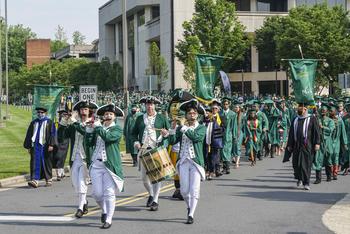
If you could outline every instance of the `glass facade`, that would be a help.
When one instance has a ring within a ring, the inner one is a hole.
[[[257,0],[257,11],[260,12],[287,12],[288,10],[288,0]]]
[[[236,11],[250,11],[250,0],[229,0],[234,3],[236,7]]]
[[[344,7],[346,10],[346,0],[296,0],[296,4],[297,6],[304,5],[312,6],[312,5],[324,3],[325,2],[331,7],[338,5],[340,5]]]

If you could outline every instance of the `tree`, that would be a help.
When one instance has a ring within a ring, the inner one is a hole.
[[[31,29],[20,24],[16,25],[10,25],[8,28],[8,56],[9,70],[18,71],[23,64],[25,64],[26,58],[25,48],[25,44],[26,40],[36,38],[36,35]],[[1,21],[1,33],[2,41],[1,39],[2,46],[1,44],[2,50],[2,61],[3,69],[5,69],[5,25],[3,21]]]
[[[164,58],[160,53],[160,50],[158,46],[155,42],[152,42],[149,49],[149,64],[147,69],[146,70],[146,74],[149,75],[157,75],[157,81],[158,91],[160,91],[162,86],[164,83],[168,78],[168,74],[169,72],[167,64]]]
[[[78,31],[74,31],[72,36],[73,40],[73,44],[76,45],[82,45],[86,43],[84,42],[86,38],[84,35],[83,35]]]
[[[56,52],[68,46],[69,46],[68,40],[65,32],[63,27],[60,25],[58,25],[55,35],[55,39],[51,41],[51,52]]]
[[[328,66],[319,66],[315,84],[317,87],[322,86],[327,86],[328,83],[333,84],[337,83],[337,78],[338,74],[350,71],[350,55],[348,52],[350,48],[350,37],[349,32],[350,26],[349,13],[343,8],[338,6],[330,8],[325,4],[320,4],[312,7],[303,6],[292,9],[289,14],[283,19],[275,18],[266,20],[263,26],[256,34],[256,46],[258,47],[259,53],[263,53],[269,50],[273,53],[277,63],[283,58],[300,58],[301,56],[298,47],[299,43],[302,46],[304,58],[326,59]]]
[[[235,6],[231,1],[225,0],[218,0],[214,1],[210,0],[195,0],[195,12],[192,19],[183,23],[184,32],[183,35],[184,38],[177,43],[175,56],[185,65],[184,78],[194,89],[194,72],[195,66],[194,59],[196,53],[204,53],[229,57],[233,60],[243,60],[245,52],[250,45],[251,40],[244,32],[245,28],[238,20],[235,10]],[[226,66],[233,61],[226,60],[224,66]]]

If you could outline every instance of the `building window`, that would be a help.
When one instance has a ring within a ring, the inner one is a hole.
[[[127,22],[128,22],[127,26],[128,32],[128,48],[130,49],[134,48],[134,18],[133,16],[129,18],[128,18]]]
[[[151,13],[152,19],[158,18],[160,15],[160,7],[158,6],[153,6],[151,9]]]
[[[275,58],[273,53],[260,53],[259,51],[258,55],[259,71],[260,72],[266,72],[275,71],[276,69]]]
[[[234,3],[236,7],[236,11],[250,11],[250,0],[229,0]]]
[[[288,12],[288,0],[278,0],[280,1],[272,0],[257,0],[257,11],[260,12]]]
[[[137,13],[138,26],[141,26],[145,24],[145,11],[144,9],[140,11]]]
[[[118,37],[119,49],[119,53],[122,53],[123,51],[123,36],[122,23],[119,23],[118,26]]]
[[[337,5],[339,5],[343,6],[344,9],[346,9],[346,0],[314,0],[296,0],[296,5],[298,6],[305,5],[312,6],[317,4],[321,4],[325,2],[331,7],[333,7]]]

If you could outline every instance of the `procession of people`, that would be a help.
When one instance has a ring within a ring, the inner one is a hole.
[[[251,167],[259,166],[259,161],[269,158],[279,158],[283,162],[292,161],[297,188],[301,187],[305,190],[310,190],[311,171],[315,171],[316,178],[314,184],[335,181],[339,174],[348,175],[350,154],[347,141],[350,136],[350,96],[336,99],[325,96],[316,98],[315,103],[298,103],[291,98],[269,96],[245,98],[237,96],[225,96],[216,98],[204,103],[188,90],[176,89],[167,100],[160,101],[156,96],[146,96],[130,104],[126,114],[114,103],[107,103],[101,107],[90,101],[78,100],[70,111],[66,104],[64,109],[58,111],[59,117],[58,128],[46,115],[47,109],[40,107],[36,109],[37,117],[29,126],[24,144],[31,156],[31,178],[27,185],[37,189],[39,179],[45,179],[47,187],[52,185],[52,168],[57,168],[57,182],[65,176],[63,168],[70,144],[70,155],[69,160],[72,184],[77,195],[77,208],[75,216],[80,219],[89,212],[87,196],[89,184],[91,184],[92,196],[101,209],[101,228],[106,229],[111,227],[117,193],[123,192],[124,182],[123,168],[119,145],[123,135],[126,146],[126,152],[131,155],[134,167],[138,169],[148,196],[145,206],[154,211],[160,210],[159,196],[163,180],[174,180],[175,190],[173,198],[184,200],[187,207],[187,224],[194,223],[195,210],[199,202],[201,182],[216,179],[231,173],[231,169],[239,170],[241,162],[248,162]],[[123,129],[117,118],[125,118]],[[322,178],[324,169],[326,177]]]

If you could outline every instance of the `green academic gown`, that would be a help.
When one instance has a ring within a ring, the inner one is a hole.
[[[259,142],[261,141],[262,125],[258,118],[255,120],[247,120],[244,124],[244,131],[243,129],[244,135],[244,141],[246,144],[246,156],[248,157],[252,155],[256,156],[260,149],[259,146],[260,146]]]
[[[237,131],[237,122],[236,113],[230,110],[227,111],[229,112],[221,111],[220,115],[224,116],[226,120],[225,127],[225,131],[223,137],[223,148],[221,152],[221,157],[222,161],[226,162],[230,162],[232,158],[232,150],[233,146],[232,146],[234,139],[235,134],[234,131]]]
[[[346,114],[343,118],[343,121],[345,129],[346,134],[348,139],[350,139],[350,114]],[[344,159],[343,163],[344,167],[348,168],[349,167],[350,157],[350,153],[349,146],[348,148],[344,153]]]
[[[321,141],[320,150],[316,151],[315,161],[313,166],[316,171],[320,171],[324,165],[324,160],[330,158],[330,155],[334,154],[333,153],[333,142],[332,135],[335,128],[335,125],[333,120],[326,116],[325,116],[321,118],[320,117],[319,122],[322,126],[321,131]]]
[[[137,118],[143,114],[139,112],[138,112],[133,115],[134,114],[129,114],[126,119],[123,131],[123,134],[125,139],[126,153],[131,153],[129,154],[136,155],[137,153],[137,149],[135,149],[134,144],[134,142],[137,140],[133,138],[132,132],[134,128],[136,121]]]
[[[332,140],[333,138],[333,146],[334,150],[333,153],[330,158],[326,162],[328,166],[335,165],[339,165],[339,155],[341,146],[346,146],[348,141],[346,133],[345,126],[341,117],[336,116],[336,119],[332,120],[335,122],[335,129],[333,133]]]

